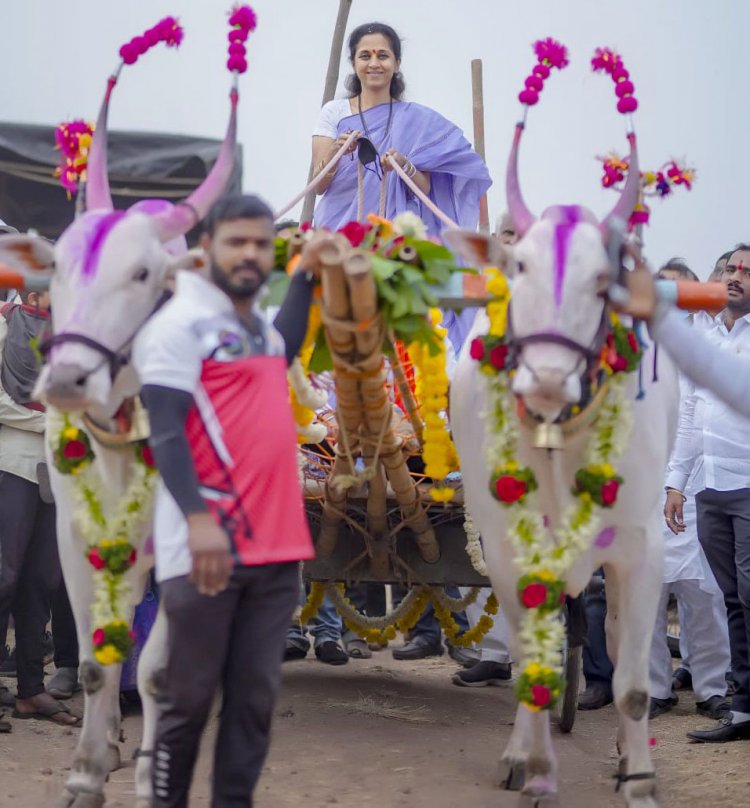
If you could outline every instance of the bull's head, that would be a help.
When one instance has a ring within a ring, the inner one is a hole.
[[[112,385],[118,379],[117,391],[128,395],[138,390],[133,376],[131,383],[136,389],[122,390],[131,344],[136,334],[156,308],[176,268],[199,265],[203,259],[187,251],[184,234],[197,224],[226,189],[232,173],[235,155],[237,102],[236,77],[231,94],[231,112],[227,133],[215,165],[202,184],[183,202],[176,205],[158,200],[141,201],[125,211],[113,210],[107,171],[107,116],[110,97],[122,65],[109,79],[90,150],[85,191],[86,210],[65,230],[54,248],[54,257],[40,247],[33,236],[13,237],[12,250],[4,251],[0,243],[0,262],[29,269],[32,263],[54,265],[51,284],[52,335],[41,345],[46,361],[37,385],[37,396],[64,410],[81,410],[91,407],[116,408]]]
[[[527,110],[516,128],[506,174],[506,190],[509,212],[519,240],[514,246],[482,243],[482,237],[477,235],[464,239],[457,233],[453,238],[454,245],[464,241],[474,252],[463,250],[470,260],[503,265],[505,272],[513,277],[508,338],[517,366],[512,385],[513,391],[523,398],[529,409],[549,421],[555,420],[566,405],[578,402],[582,396],[581,380],[598,361],[605,335],[608,295],[616,284],[620,255],[611,256],[612,235],[625,226],[638,199],[640,185],[635,134],[629,126],[628,138],[630,146],[628,178],[618,202],[600,223],[589,210],[579,206],[557,206],[549,208],[537,219],[524,202],[518,176],[518,155]],[[556,64],[540,60],[539,65],[545,64],[547,73],[534,71],[519,99],[527,106],[536,102],[543,79],[549,75],[549,67],[564,67],[567,63],[562,49],[562,59]],[[628,78],[619,58],[612,54],[614,60],[610,74],[617,73],[620,84]],[[630,82],[628,96],[618,91],[621,101],[627,96],[629,102],[617,105],[621,112],[634,109]]]

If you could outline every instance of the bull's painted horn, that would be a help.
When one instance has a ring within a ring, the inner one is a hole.
[[[524,122],[519,122],[516,127],[506,173],[506,197],[510,216],[519,238],[526,233],[536,219],[526,205],[521,192],[518,174],[518,155],[520,142],[524,127]]]
[[[234,167],[237,136],[237,115],[238,93],[234,86],[230,94],[231,110],[227,131],[217,159],[211,171],[201,184],[187,199],[155,217],[159,230],[161,242],[165,243],[180,235],[186,234],[206,216],[212,206],[225,192],[231,179]]]
[[[230,118],[226,134],[216,162],[211,171],[200,186],[183,202],[156,217],[162,242],[167,242],[179,235],[185,234],[204,218],[212,206],[227,189],[233,173],[236,145],[237,113],[238,95],[237,88],[238,76],[246,72],[248,65],[246,55],[246,42],[250,33],[255,30],[257,23],[256,14],[250,6],[242,5],[234,8],[229,17],[230,30],[227,37],[229,42],[227,68],[233,75],[233,84],[230,96],[231,106]]]
[[[634,85],[620,55],[610,48],[597,48],[590,63],[594,72],[608,74],[614,83],[618,112],[628,117],[628,138],[630,146],[630,155],[628,163],[628,176],[619,200],[611,212],[602,220],[601,229],[605,239],[609,231],[608,223],[614,216],[628,223],[638,200],[641,184],[636,141],[631,115],[638,108],[638,102],[634,95],[635,89]]]
[[[520,101],[525,107],[523,120],[517,124],[506,173],[506,193],[508,208],[515,229],[520,238],[529,229],[536,219],[524,202],[520,187],[518,172],[518,151],[528,109],[537,103],[545,81],[550,75],[551,69],[564,69],[568,64],[567,50],[564,45],[551,38],[534,42],[533,49],[537,58],[537,63],[525,81],[525,86],[518,96]]]
[[[86,175],[85,202],[88,210],[113,208],[107,169],[107,123],[109,103],[111,95],[123,66],[133,64],[148,50],[161,42],[170,47],[178,47],[183,38],[183,30],[175,18],[170,16],[163,19],[142,35],[135,37],[121,47],[119,53],[121,61],[114,73],[108,78],[105,96],[101,106],[89,154]]]
[[[630,144],[630,155],[628,159],[628,171],[626,181],[617,203],[602,221],[600,227],[602,233],[606,237],[609,231],[608,226],[610,221],[614,218],[618,218],[627,224],[639,199],[641,181],[635,132],[630,131],[627,136]]]

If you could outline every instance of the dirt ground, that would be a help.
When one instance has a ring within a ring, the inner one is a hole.
[[[447,658],[397,663],[386,649],[370,659],[331,669],[313,659],[285,664],[283,688],[276,712],[272,749],[257,791],[256,808],[322,808],[333,805],[349,808],[364,806],[426,808],[509,808],[517,804],[518,796],[495,788],[492,780],[513,720],[514,702],[511,687],[470,689],[451,685],[451,674],[458,668]],[[695,715],[693,697],[689,693],[673,712],[654,721],[651,729],[663,808],[679,808],[747,805],[750,800],[750,747],[744,741],[725,745],[691,745],[684,736],[687,729],[712,723]],[[63,783],[78,733],[43,721],[13,721],[13,734],[0,736],[0,807],[33,808],[52,805]],[[566,737],[555,731],[555,746],[560,760],[562,805],[566,808],[598,808],[625,804],[613,791],[615,712],[612,706],[592,713],[579,713],[573,732]],[[195,777],[191,807],[208,805],[213,719]],[[113,774],[107,788],[108,807],[129,808],[133,801],[132,769],[126,767]],[[140,716],[126,716],[123,758],[129,758],[139,739]]]

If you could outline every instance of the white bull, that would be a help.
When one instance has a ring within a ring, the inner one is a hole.
[[[678,398],[676,373],[663,353],[658,359],[658,382],[652,381],[653,345],[647,348],[643,359],[645,396],[638,399],[637,373],[627,379],[627,398],[632,404],[633,426],[629,444],[617,463],[617,471],[625,480],[614,507],[604,510],[599,530],[606,530],[607,541],[593,541],[571,566],[566,577],[566,593],[579,595],[598,566],[605,568],[608,612],[606,625],[608,653],[615,667],[613,690],[620,721],[617,743],[620,757],[619,774],[628,806],[651,808],[657,805],[647,726],[649,703],[648,658],[661,582],[662,552],[660,503],[664,472],[675,430]],[[602,324],[608,322],[606,292],[612,281],[607,245],[608,221],[600,226],[589,212],[579,207],[553,207],[536,221],[523,203],[517,180],[517,156],[522,126],[518,126],[506,178],[509,207],[520,241],[510,249],[487,244],[509,273],[514,272],[511,305],[511,352],[515,349],[517,365],[511,388],[517,400],[544,422],[552,424],[569,405],[578,403],[588,358],[598,356],[603,340]],[[524,610],[516,588],[522,572],[516,562],[516,550],[506,534],[509,511],[489,493],[491,476],[485,450],[491,439],[486,420],[486,378],[467,350],[472,338],[488,332],[488,317],[481,311],[458,362],[451,393],[451,419],[463,475],[467,509],[481,535],[489,576],[508,618],[518,661],[520,652],[518,632]],[[524,806],[557,806],[557,766],[551,740],[549,711],[532,711],[520,703],[512,735],[502,757],[501,778],[508,788],[523,783],[521,802]],[[562,515],[574,499],[571,490],[576,470],[587,464],[583,454],[595,423],[564,439],[564,448],[555,451],[533,448],[533,427],[519,424],[518,464],[532,468],[539,485],[537,503],[548,524],[548,547],[553,548]],[[612,216],[626,221],[636,200],[638,171],[635,137],[631,134],[630,174],[624,192]],[[459,233],[447,238],[456,246],[463,243],[465,256],[476,261],[480,236]]]
[[[84,720],[74,759],[59,808],[96,808],[104,803],[104,784],[110,772],[119,765],[120,716],[119,703],[120,665],[100,665],[94,657],[92,643],[92,567],[87,559],[87,544],[77,520],[73,478],[55,470],[52,442],[57,440],[62,421],[60,411],[69,413],[79,424],[84,415],[102,431],[87,430],[95,456],[90,469],[97,480],[105,516],[111,517],[133,477],[137,459],[132,445],[114,449],[108,438],[103,444],[96,435],[112,432],[117,440],[116,414],[139,391],[139,382],[129,362],[130,347],[137,332],[154,311],[176,269],[200,266],[203,259],[186,251],[184,234],[206,215],[211,205],[224,193],[232,174],[236,147],[236,88],[231,93],[231,115],[226,137],[211,173],[186,201],[176,206],[158,201],[139,203],[125,212],[113,211],[106,168],[106,117],[113,76],[99,116],[89,161],[85,211],[67,228],[52,252],[45,242],[33,236],[6,237],[0,244],[0,261],[29,273],[55,267],[50,288],[53,332],[45,347],[46,361],[37,386],[37,395],[48,403],[48,461],[57,510],[57,534],[64,577],[75,618],[80,649],[79,673],[85,696]],[[151,805],[151,762],[156,716],[155,702],[166,652],[166,624],[160,613],[138,663],[138,688],[143,704],[144,728],[136,774],[136,795],[139,808]],[[139,552],[139,562],[124,575],[131,594],[124,616],[129,620],[144,590],[145,579],[154,559],[143,551],[151,521],[144,518],[139,535],[130,538]]]

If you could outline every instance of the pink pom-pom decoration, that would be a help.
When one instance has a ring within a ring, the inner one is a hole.
[[[134,37],[120,48],[119,53],[124,63],[129,65],[135,63],[139,57],[158,44],[163,41],[168,47],[178,47],[183,39],[185,33],[175,18],[170,16],[165,18],[148,30],[143,35]]]
[[[227,67],[230,71],[242,74],[246,72],[247,68],[247,61],[245,57],[236,55],[231,55],[227,62]]]
[[[230,15],[229,24],[234,27],[241,29],[249,33],[255,30],[257,26],[257,17],[251,6],[245,5],[234,8]]]
[[[530,75],[525,81],[525,85],[527,89],[538,91],[542,91],[544,82],[541,78],[535,75]]]
[[[569,64],[566,47],[552,38],[537,41],[534,45],[534,50],[540,63],[560,69],[565,67]]]
[[[635,89],[633,83],[628,80],[623,80],[625,81],[618,82],[615,87],[615,92],[618,97],[622,97],[628,95],[632,95]]]
[[[229,58],[227,62],[227,68],[232,72],[239,74],[245,73],[248,65],[246,57],[246,50],[244,44],[250,32],[254,31],[257,25],[257,17],[251,6],[243,5],[234,8],[230,14],[229,23],[232,27],[228,35],[229,45],[228,50]]]
[[[539,95],[543,89],[545,80],[549,77],[552,68],[562,69],[568,65],[567,50],[562,44],[551,38],[535,42],[533,48],[538,60],[531,73],[525,80],[525,88],[518,96],[520,102],[527,106],[532,106],[538,103]]]
[[[538,102],[539,98],[539,94],[536,90],[526,89],[520,93],[518,97],[520,102],[528,106],[533,106]]]
[[[627,114],[634,112],[638,108],[638,103],[634,96],[635,88],[625,67],[620,56],[609,48],[597,48],[591,62],[594,72],[604,72],[609,74],[615,84],[615,91],[618,98],[617,108],[620,113]]]

